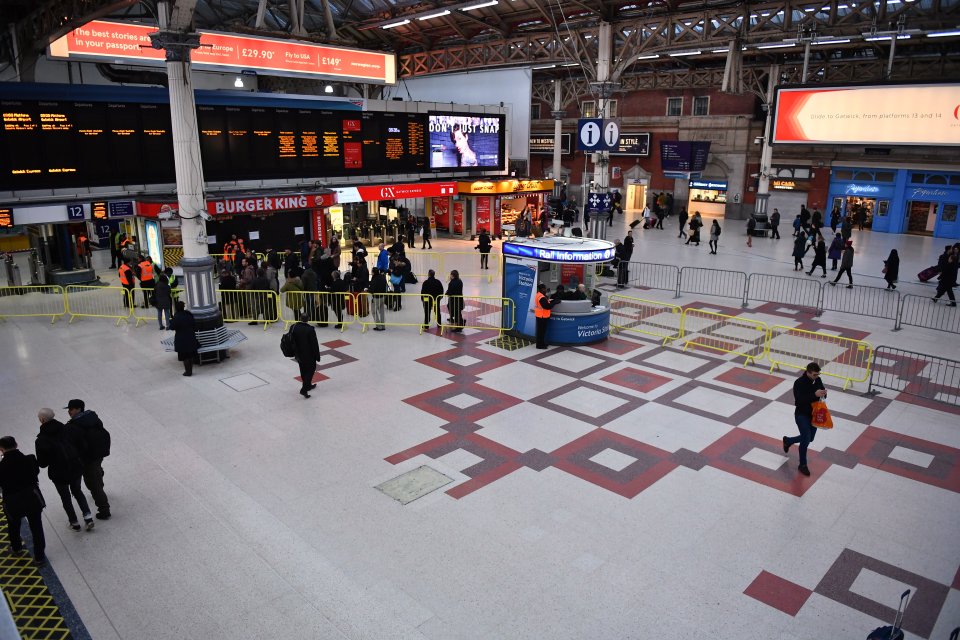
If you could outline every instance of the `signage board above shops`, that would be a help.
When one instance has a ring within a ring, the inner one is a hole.
[[[665,141],[660,142],[661,167],[664,172],[701,172],[706,168],[711,143],[707,141]]]
[[[535,155],[552,155],[554,151],[554,134],[531,134],[529,141],[530,154]],[[560,146],[562,155],[569,155],[572,151],[572,137],[570,133],[561,133]]]
[[[530,258],[545,262],[568,263],[589,263],[604,262],[614,259],[615,249],[610,242],[602,240],[585,240],[582,244],[584,248],[563,247],[553,248],[543,245],[503,242],[501,250],[504,256],[513,256],[523,258]]]
[[[727,182],[723,181],[701,180],[689,180],[689,188],[696,189],[721,190],[727,190]]]
[[[810,187],[807,181],[792,179],[770,179],[769,184],[770,188],[774,190],[790,191],[797,190],[806,190]]]
[[[936,84],[892,84],[851,86],[777,87],[772,140],[774,144],[899,145],[960,146],[960,83]]]
[[[511,179],[494,181],[481,180],[470,182],[458,182],[458,192],[462,194],[479,194],[483,195],[490,194],[526,193],[543,192],[552,192],[554,188],[554,180],[522,180]]]
[[[108,218],[120,218],[134,215],[134,203],[131,201],[114,201],[108,203]]]
[[[398,184],[370,185],[351,187],[334,188],[338,203],[349,203],[431,197],[450,196],[457,194],[457,182],[434,182],[432,183],[420,183]]]
[[[631,132],[621,132],[618,144],[616,148],[610,151],[610,155],[615,156],[636,156],[645,157],[649,156],[649,150],[651,135],[650,133]]]
[[[237,34],[200,31],[200,47],[191,52],[192,67],[197,70],[234,71],[250,70],[273,75],[315,78],[327,77],[340,80],[396,84],[396,59],[394,54]],[[142,65],[165,65],[165,51],[152,48],[149,34],[159,31],[157,26],[94,20],[75,29],[50,44],[48,51],[50,58]]]
[[[261,215],[287,211],[319,209],[329,207],[336,203],[336,194],[331,192],[292,194],[278,194],[266,196],[256,195],[208,200],[206,204],[207,211],[211,216],[246,215]],[[175,201],[136,202],[136,210],[140,217],[155,218],[164,207],[178,208]]]

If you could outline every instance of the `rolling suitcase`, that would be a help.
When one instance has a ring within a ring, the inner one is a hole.
[[[637,219],[632,221],[629,225],[630,228],[633,229],[642,222],[641,221],[640,219]]]
[[[922,282],[927,282],[939,273],[940,270],[938,266],[933,266],[928,268],[927,268],[918,273],[917,278]]]
[[[911,591],[912,590],[908,589],[902,593],[896,615],[892,626],[888,625],[875,629],[868,635],[867,640],[904,640],[904,634],[902,630],[902,620],[908,604]]]

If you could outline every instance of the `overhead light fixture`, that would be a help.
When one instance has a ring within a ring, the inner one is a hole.
[[[791,43],[779,43],[777,44],[765,44],[756,46],[757,49],[769,49],[790,48],[796,46],[795,44]]]
[[[960,29],[956,29],[952,30],[935,32],[931,32],[927,33],[927,37],[933,38],[940,37],[951,37],[960,36]]]
[[[392,23],[381,25],[381,29],[389,29],[405,25],[411,22],[408,18],[400,21]]]
[[[468,11],[491,6],[497,5],[499,2],[499,0],[488,0],[488,1],[460,8],[461,11]]]
[[[651,54],[649,55],[645,55],[636,57],[635,60],[648,60],[655,59],[659,58],[659,54]]]
[[[244,86],[243,80],[239,77],[237,77],[234,82],[234,87],[237,88],[243,88]]]
[[[451,12],[448,10],[445,10],[438,12],[418,17],[417,20],[420,21],[428,20],[434,18],[450,15]]]
[[[691,51],[669,53],[668,55],[671,57],[677,57],[690,56],[699,55],[703,52],[699,50]]]
[[[716,49],[711,50],[712,53],[728,53],[729,51],[729,46],[728,48]]]
[[[863,40],[872,42],[877,41],[885,41],[890,40],[895,36],[891,35],[865,35]],[[912,38],[907,34],[896,35],[896,40],[904,40]]]
[[[324,88],[324,92],[327,94],[331,94],[335,91],[334,90],[333,86],[328,84]]]
[[[555,68],[558,65],[554,64],[549,64],[551,65],[533,66],[532,69],[534,70],[538,70]]]
[[[815,46],[820,45],[842,44],[851,42],[850,39],[832,39],[828,40],[820,40],[810,43]]]
[[[580,63],[566,63],[561,65],[563,67],[575,67],[580,66]]]

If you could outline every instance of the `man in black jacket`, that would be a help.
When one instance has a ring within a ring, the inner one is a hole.
[[[301,380],[302,384],[300,394],[307,398],[311,397],[308,392],[317,386],[312,382],[316,367],[320,360],[320,352],[318,340],[315,328],[309,322],[309,317],[304,313],[298,322],[291,327],[290,332],[295,348],[295,358],[299,365]]]
[[[85,403],[78,399],[71,399],[66,408],[71,418],[65,426],[69,433],[74,429],[82,436],[82,446],[79,451],[83,465],[83,477],[84,483],[91,494],[98,509],[97,519],[106,520],[111,517],[110,503],[104,490],[103,478],[104,474],[102,466],[103,458],[110,455],[110,437],[96,413],[85,409]]]
[[[464,322],[463,315],[464,304],[463,291],[463,283],[457,270],[452,270],[450,274],[446,292],[447,300],[447,307],[450,315],[451,323],[454,327],[452,331],[459,333],[463,331]]]
[[[826,397],[827,393],[820,377],[820,366],[815,362],[810,362],[804,372],[798,377],[793,386],[793,391],[795,402],[795,419],[800,435],[792,437],[783,436],[782,440],[784,453],[788,453],[790,447],[794,444],[800,443],[799,471],[802,475],[810,476],[806,455],[808,446],[815,438],[816,428],[812,426],[812,403]]]
[[[343,321],[343,312],[346,298],[345,294],[349,291],[349,284],[341,278],[341,274],[338,270],[334,270],[331,274],[332,278],[330,289],[330,302],[337,317],[338,322],[335,326],[335,329],[341,329]]]
[[[421,329],[426,331],[429,327],[431,314],[435,313],[438,328],[441,323],[439,305],[439,300],[444,294],[444,289],[443,285],[435,276],[435,271],[430,269],[426,280],[421,284],[421,293],[424,312],[424,321]]]
[[[45,543],[41,515],[42,510],[45,506],[38,484],[39,468],[35,455],[26,455],[18,450],[16,440],[12,436],[0,437],[0,451],[2,455],[0,462],[0,489],[3,495],[3,506],[7,523],[10,552],[15,555],[23,555],[23,542],[20,535],[22,519],[27,518],[34,544],[34,561],[36,566],[46,566]]]
[[[41,408],[37,414],[41,427],[35,443],[37,462],[41,468],[48,467],[48,476],[55,486],[61,499],[64,510],[68,516],[70,528],[75,531],[81,530],[71,495],[76,499],[88,531],[94,529],[94,521],[87,501],[82,491],[81,485],[83,466],[78,449],[83,446],[82,435],[75,429],[67,430],[63,424],[54,418],[54,411],[49,408]]]

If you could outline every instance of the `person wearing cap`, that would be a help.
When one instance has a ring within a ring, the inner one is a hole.
[[[23,517],[27,519],[33,540],[35,565],[42,567],[46,565],[45,544],[41,515],[45,503],[38,484],[39,468],[35,455],[26,455],[19,451],[15,438],[11,436],[0,437],[0,452],[3,456],[0,460],[0,489],[3,495],[3,508],[8,530],[9,552],[14,555],[22,555],[24,551],[20,531]]]
[[[55,418],[55,412],[49,408],[41,408],[38,413],[40,428],[35,443],[36,458],[40,468],[48,468],[48,475],[58,492],[71,529],[79,532],[81,528],[73,502],[74,498],[80,508],[87,532],[94,528],[94,522],[89,505],[83,493],[81,485],[83,465],[79,451],[83,447],[82,436],[76,428],[69,429]]]
[[[110,452],[110,435],[104,427],[102,422],[95,412],[85,409],[85,401],[78,399],[71,399],[66,408],[71,418],[65,426],[68,431],[75,428],[82,434],[82,445],[79,451],[83,465],[83,476],[84,484],[90,492],[98,511],[96,515],[97,519],[106,520],[111,517],[110,503],[104,490],[102,461]]]
[[[835,279],[829,283],[833,286],[837,286],[836,285],[842,275],[846,273],[848,280],[848,289],[853,289],[853,283],[851,271],[854,257],[854,252],[852,240],[847,240],[841,257],[840,269],[837,274]]]

